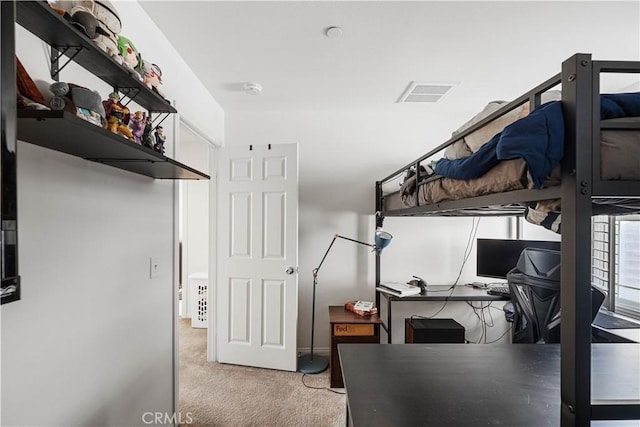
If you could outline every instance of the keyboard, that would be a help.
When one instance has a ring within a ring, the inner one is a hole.
[[[495,286],[493,287],[492,287],[487,290],[487,294],[492,295],[507,297],[510,297],[510,294],[508,286]]]

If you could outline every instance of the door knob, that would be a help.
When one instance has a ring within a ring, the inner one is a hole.
[[[285,272],[286,274],[290,275],[295,273],[297,269],[291,266],[287,268]]]

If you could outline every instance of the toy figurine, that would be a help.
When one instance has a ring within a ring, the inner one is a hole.
[[[168,103],[170,102],[159,89],[159,85],[162,84],[162,72],[158,65],[151,63],[146,60],[142,60],[143,64],[143,82],[147,87],[167,101]]]
[[[162,70],[155,64],[153,64],[146,60],[143,60],[143,82],[149,89],[153,89],[157,90],[158,85],[161,84]]]
[[[60,1],[56,3],[56,7],[59,13],[68,13],[71,18],[71,24],[76,26],[82,30],[101,49],[114,59],[118,64],[122,64],[123,59],[118,48],[117,39],[121,29],[121,22],[117,11],[111,2],[107,0],[93,1],[95,0],[73,0],[64,2]]]
[[[142,141],[143,133],[145,129],[146,113],[140,111],[136,111],[130,118],[129,124],[129,128],[131,129],[133,136],[134,142],[139,145],[142,145]]]
[[[164,144],[166,141],[166,136],[164,135],[162,126],[157,126],[155,132],[155,138],[156,142],[154,146],[154,150],[164,154]]]
[[[144,129],[142,135],[142,145],[151,149],[153,149],[154,145],[154,139],[151,133],[152,133],[153,127],[150,117],[147,117],[144,121]]]
[[[109,94],[109,99],[103,102],[107,119],[107,129],[114,134],[120,134],[133,141],[133,135],[127,126],[130,116],[129,109],[120,103],[120,98],[118,94],[114,92]]]
[[[140,54],[133,43],[127,38],[122,36],[118,36],[118,47],[123,60],[123,65],[130,73],[133,76],[140,81],[144,81],[141,74],[142,68],[142,62]]]

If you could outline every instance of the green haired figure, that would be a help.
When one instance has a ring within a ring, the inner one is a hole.
[[[118,48],[123,59],[123,66],[125,66],[132,75],[141,81],[143,80],[141,75],[142,65],[141,55],[140,54],[133,43],[127,38],[120,35],[118,38]]]

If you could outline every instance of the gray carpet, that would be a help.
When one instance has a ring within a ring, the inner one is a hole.
[[[180,411],[184,426],[196,427],[225,426],[301,426],[328,427],[345,425],[346,400],[344,395],[335,394],[329,391],[306,388],[301,381],[302,374],[290,372],[215,363],[206,361],[206,329],[194,329],[190,327],[190,320],[182,319],[180,323],[180,364],[179,368],[180,404]],[[305,383],[311,387],[329,387],[329,375],[328,370],[321,374],[305,376]]]

